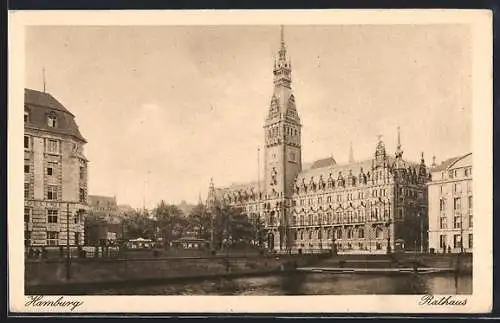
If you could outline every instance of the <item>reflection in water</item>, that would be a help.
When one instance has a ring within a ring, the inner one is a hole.
[[[398,275],[370,275],[314,273],[292,273],[294,274],[278,275],[262,277],[208,280],[195,283],[181,283],[142,287],[131,287],[108,290],[95,291],[91,294],[138,295],[339,295],[374,294],[472,294],[472,275],[466,275],[456,276],[452,274],[439,274],[417,275],[412,274]]]

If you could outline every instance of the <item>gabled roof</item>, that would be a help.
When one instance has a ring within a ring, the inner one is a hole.
[[[473,153],[466,153],[468,154],[452,157],[445,160],[440,164],[433,168],[431,168],[431,172],[436,172],[446,170],[452,166],[458,161],[463,158]]]
[[[317,160],[311,165],[310,169],[314,169],[326,167],[336,165],[336,162],[333,157],[327,157],[329,158],[325,158]]]
[[[28,122],[25,123],[25,128],[31,128],[45,131],[56,134],[72,136],[84,142],[86,142],[80,131],[72,113],[68,110],[57,100],[51,94],[30,89],[25,89],[24,101],[25,110],[29,111],[29,115]],[[56,128],[49,127],[47,123],[47,118],[48,114],[54,114],[57,119]]]

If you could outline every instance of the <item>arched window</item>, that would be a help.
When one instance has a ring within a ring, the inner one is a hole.
[[[359,228],[358,231],[358,237],[361,239],[365,238],[364,237],[364,230],[363,228]]]
[[[378,239],[382,239],[383,237],[383,229],[379,227],[377,227],[375,231],[376,237]]]
[[[348,230],[347,228],[347,239],[352,239],[353,237],[353,230],[349,228]]]
[[[303,240],[304,238],[304,233],[302,230],[300,233],[300,239]]]
[[[318,239],[322,239],[322,230],[321,229],[317,231],[318,233],[317,232],[318,238]]]
[[[342,239],[343,237],[343,233],[342,229],[338,228],[337,230],[336,228],[335,234],[335,238],[338,239]]]
[[[275,218],[274,211],[271,211],[270,215],[269,216],[269,222],[272,226],[275,222]]]
[[[312,231],[309,231],[309,235],[308,239],[311,240],[312,240]]]
[[[308,217],[308,225],[313,225],[313,217],[314,216],[310,215]]]

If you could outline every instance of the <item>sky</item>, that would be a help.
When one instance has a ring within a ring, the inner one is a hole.
[[[25,87],[42,91],[44,68],[46,89],[74,114],[82,134],[88,140],[84,152],[89,160],[89,194],[116,196],[119,204],[152,207],[163,199],[168,203],[197,202],[200,195],[205,199],[210,179],[218,186],[255,180],[258,175],[258,147],[262,148],[264,140],[263,126],[273,90],[272,62],[279,48],[280,26],[102,26],[46,26],[26,28]],[[302,136],[303,163],[331,156],[339,163],[348,162],[350,142],[357,160],[374,156],[378,135],[382,136],[390,155],[396,149],[397,127],[401,127],[401,140],[405,159],[419,161],[422,151],[429,165],[435,154],[437,162],[471,151],[471,37],[469,28],[464,25],[334,25],[330,26],[285,26],[285,40],[292,63],[292,84],[298,112],[303,123]]]

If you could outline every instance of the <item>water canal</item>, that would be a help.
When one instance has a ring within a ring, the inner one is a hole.
[[[452,273],[442,273],[418,275],[412,274],[389,275],[385,274],[350,274],[312,273],[292,273],[294,274],[276,275],[261,277],[236,278],[228,279],[216,279],[185,283],[169,283],[150,286],[132,286],[90,291],[87,295],[258,295],[262,296],[273,295],[348,295],[391,294],[401,295],[420,294],[472,294],[472,275],[462,275],[456,276]]]

